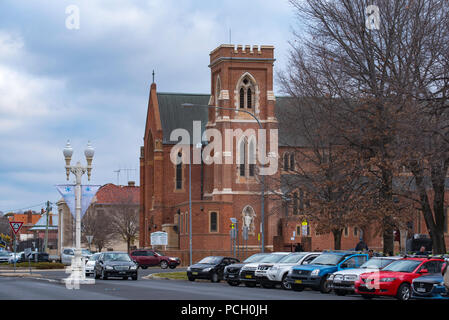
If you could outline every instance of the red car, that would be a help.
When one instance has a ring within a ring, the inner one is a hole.
[[[166,269],[168,266],[172,269],[176,268],[181,262],[179,258],[175,257],[169,257],[162,254],[158,252],[153,250],[143,249],[131,251],[130,255],[133,261],[134,260],[143,270],[151,266],[157,266],[159,265],[162,269]]]
[[[417,278],[421,276],[436,273],[440,273],[444,260],[440,258],[414,257],[408,257],[393,262],[378,272],[368,273],[362,274],[359,279],[355,282],[355,289],[356,293],[361,294],[363,298],[370,299],[376,296],[388,296],[395,297],[400,300],[409,300],[411,296],[411,286],[413,279]]]

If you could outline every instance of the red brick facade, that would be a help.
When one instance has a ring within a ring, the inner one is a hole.
[[[233,152],[222,156],[232,156],[233,164],[212,164],[192,164],[192,225],[194,260],[210,254],[230,254],[231,241],[230,236],[231,225],[230,217],[237,218],[241,227],[243,223],[243,212],[249,205],[255,214],[248,240],[248,250],[259,251],[261,244],[260,238],[261,210],[261,186],[256,177],[249,174],[246,166],[245,176],[241,176],[236,160],[239,152]],[[176,165],[169,159],[173,144],[164,143],[164,130],[161,115],[162,111],[155,83],[151,85],[144,139],[144,145],[141,149],[140,166],[141,205],[140,224],[140,247],[150,247],[150,233],[157,231],[165,231],[169,233],[169,242],[168,249],[187,260],[189,247],[189,164],[182,164],[182,188],[176,189]],[[275,115],[276,99],[273,93],[273,76],[274,48],[270,46],[256,47],[223,45],[210,52],[211,90],[209,105],[237,109],[244,101],[244,108],[257,116],[265,129],[278,129],[278,122]],[[333,238],[331,234],[315,235],[314,226],[310,226],[310,240],[302,239],[300,234],[291,240],[293,233],[301,224],[301,220],[287,222],[277,213],[279,204],[266,198],[265,203],[265,239],[266,251],[277,250],[290,250],[290,244],[311,241],[310,250],[333,249]],[[219,130],[225,138],[225,129],[254,129],[257,135],[258,124],[250,115],[232,110],[220,110],[209,108],[206,128]],[[355,233],[352,227],[348,225],[348,233],[342,236],[342,249],[354,248],[359,239],[360,233]],[[365,230],[364,238],[370,248],[381,250],[383,246],[381,237],[372,230]],[[217,213],[217,223],[211,223],[211,212]],[[240,142],[233,139],[233,150],[239,150]],[[288,148],[280,147],[278,151],[280,158]],[[267,188],[267,193],[280,187],[275,185]],[[174,116],[182,117],[183,108],[179,105],[179,113]],[[275,177],[279,177],[283,172],[280,166]],[[242,94],[241,88],[252,89]],[[270,151],[270,146],[267,142],[266,150]]]

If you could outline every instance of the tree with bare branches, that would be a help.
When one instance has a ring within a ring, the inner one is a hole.
[[[394,185],[395,173],[400,163],[413,164],[401,145],[406,138],[403,127],[414,123],[407,113],[424,99],[429,100],[435,105],[435,97],[444,98],[447,93],[447,11],[447,2],[440,0],[378,0],[375,4],[378,11],[371,13],[373,1],[357,0],[326,1],[316,0],[290,0],[305,28],[299,32],[294,33],[295,40],[292,44],[289,70],[280,76],[284,91],[294,97],[331,98],[338,106],[332,125],[337,131],[337,135],[345,141],[347,148],[359,153],[364,162],[365,172],[377,189],[378,210],[382,217],[384,252],[393,252],[393,229],[395,225]],[[444,193],[444,185],[447,169],[439,160],[438,178],[432,186]],[[378,26],[369,25],[371,14],[377,14]],[[409,140],[410,146],[419,146],[419,140]],[[434,241],[435,250],[439,253],[443,248]],[[440,222],[439,204],[436,212],[438,216],[436,223]],[[438,230],[429,231],[433,239]],[[425,204],[421,201],[423,212],[426,212]],[[428,228],[433,226],[427,218]],[[442,203],[440,194],[438,202]]]

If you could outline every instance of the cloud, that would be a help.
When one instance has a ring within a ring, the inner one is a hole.
[[[282,67],[287,46],[290,19],[293,15],[287,1],[257,0],[240,1],[148,0],[37,0],[3,0],[0,4],[0,168],[0,210],[5,211],[13,207],[24,207],[30,200],[39,202],[58,197],[53,185],[66,182],[62,153],[66,140],[70,139],[75,151],[73,162],[84,161],[83,150],[90,139],[96,151],[91,183],[102,184],[117,181],[115,170],[126,168],[139,169],[139,158],[144,132],[151,75],[154,68],[159,91],[172,92],[208,93],[210,89],[209,53],[217,46],[229,42],[229,29],[232,29],[232,42],[236,44],[276,45],[276,68]],[[70,30],[65,27],[65,8],[73,3],[80,7],[80,30]],[[139,183],[139,174],[131,173],[129,178]],[[119,182],[124,183],[128,175],[122,171]]]

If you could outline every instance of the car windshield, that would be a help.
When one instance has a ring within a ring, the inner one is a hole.
[[[311,264],[316,265],[329,265],[334,266],[338,264],[345,256],[337,254],[323,254],[319,256],[312,261]]]
[[[279,262],[280,263],[296,263],[302,259],[306,254],[307,253],[300,253],[296,254],[294,253],[283,257]]]
[[[257,262],[261,260],[262,259],[268,255],[266,254],[255,254],[249,257],[245,260],[242,262],[246,263]]]
[[[0,251],[0,256],[9,256],[9,253],[4,251]]]
[[[220,263],[220,262],[222,259],[222,257],[205,257],[207,258],[203,258],[200,262],[197,263],[202,264],[216,264]]]
[[[408,273],[412,272],[420,265],[422,261],[416,260],[398,260],[385,267],[383,270],[386,271],[403,272]]]
[[[100,255],[102,254],[99,253],[95,253],[97,254],[93,254],[89,259],[89,261],[97,261]]]
[[[266,263],[276,263],[284,257],[285,257],[285,255],[277,254],[271,254],[261,259],[259,262]]]
[[[377,269],[381,269],[393,262],[395,260],[390,259],[380,258],[371,258],[371,259],[364,263],[360,268],[366,269],[368,268]]]
[[[124,253],[106,253],[104,256],[105,261],[114,261],[127,262],[131,261],[131,260],[128,254]]]

